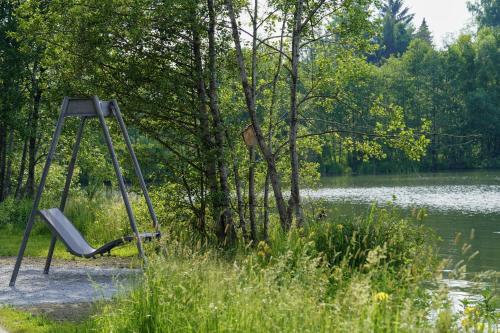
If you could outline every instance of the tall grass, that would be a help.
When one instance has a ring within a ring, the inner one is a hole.
[[[132,234],[127,214],[121,197],[119,193],[113,192],[99,191],[92,197],[85,195],[80,191],[74,191],[77,192],[69,197],[66,205],[64,213],[89,242],[98,245],[103,243],[123,236]],[[25,226],[32,207],[32,199],[15,200],[12,198],[8,198],[0,204],[0,228],[15,233],[17,232],[21,233]],[[136,214],[138,224],[141,230],[151,230],[151,220],[147,215],[147,208],[143,198],[132,193],[129,195],[133,209]],[[35,223],[32,233],[49,237],[50,231],[44,223]],[[45,200],[40,207],[40,209],[59,206],[59,200]]]
[[[122,295],[114,302],[105,304],[89,325],[88,331],[111,332],[380,332],[436,331],[441,327],[445,331],[453,328],[452,317],[443,305],[441,295],[428,293],[423,282],[431,279],[437,264],[436,256],[431,243],[427,242],[427,230],[400,218],[391,211],[374,209],[362,220],[343,221],[342,227],[334,221],[314,223],[303,229],[294,229],[287,235],[273,229],[270,243],[260,243],[255,247],[242,247],[231,255],[203,245],[191,246],[179,239],[167,239],[164,246],[169,253],[167,257],[156,256],[151,260],[143,278],[132,291]],[[438,314],[435,321],[429,320],[431,311]]]
[[[103,303],[95,316],[79,330],[98,332],[349,332],[458,332],[461,317],[451,314],[444,291],[429,292],[428,286],[432,283],[439,264],[436,253],[436,238],[430,230],[420,224],[420,214],[403,219],[395,209],[372,207],[366,215],[354,218],[338,217],[316,221],[310,215],[306,227],[284,234],[276,221],[272,220],[269,243],[241,244],[229,250],[220,248],[209,240],[193,236],[189,223],[177,224],[179,212],[166,205],[155,208],[164,226],[162,245],[167,257],[150,253],[150,263],[143,277],[136,281],[132,291],[125,291],[111,303]],[[115,193],[101,192],[91,198],[83,195],[73,195],[68,202],[65,213],[90,242],[96,244],[131,233],[128,220],[121,198]],[[6,200],[0,208],[0,221],[11,226],[23,226],[32,203],[14,204]],[[131,200],[141,229],[146,230],[151,226],[146,206],[142,199],[133,195]],[[483,314],[469,309],[466,319],[471,323]],[[47,229],[40,223],[36,230],[40,233]]]
[[[71,197],[65,209],[65,213],[68,217],[88,240],[99,243],[115,239],[131,233],[129,222],[123,202],[119,194],[113,193],[99,192],[91,198],[84,196],[79,196]],[[132,200],[133,205],[139,204],[133,195]]]

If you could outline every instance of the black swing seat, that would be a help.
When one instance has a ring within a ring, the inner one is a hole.
[[[76,256],[87,258],[94,258],[98,255],[103,255],[110,252],[113,248],[130,242],[136,239],[136,235],[127,236],[117,239],[105,244],[97,249],[95,249],[85,240],[81,234],[62,212],[59,208],[50,208],[52,209],[39,210],[39,213],[43,219],[47,224],[53,233],[55,233],[58,237],[63,242],[70,253]],[[140,233],[139,236],[143,241],[151,241],[154,239],[159,239],[161,236],[160,232],[147,233]]]

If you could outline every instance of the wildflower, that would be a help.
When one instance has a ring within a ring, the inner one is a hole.
[[[258,244],[257,248],[258,250],[258,255],[262,257],[266,256],[266,255],[270,254],[271,249],[270,249],[269,245],[265,242],[264,241],[260,241]]]
[[[480,322],[478,323],[476,323],[475,331],[476,330],[478,332],[483,332],[485,328],[485,327],[484,323]]]
[[[337,224],[336,226],[339,231],[342,231],[344,226],[342,225],[344,224]]]
[[[466,308],[465,306],[464,313],[465,315],[470,316],[479,315],[479,311],[480,312],[478,308],[474,306],[467,306]]]
[[[380,293],[375,294],[374,299],[379,302],[385,302],[389,299],[389,295],[387,293],[383,292],[378,292]]]

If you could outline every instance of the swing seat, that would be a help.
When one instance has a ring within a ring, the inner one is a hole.
[[[57,235],[59,239],[63,242],[70,253],[76,256],[87,258],[94,258],[98,255],[103,255],[109,252],[114,248],[130,242],[136,239],[135,235],[126,236],[107,243],[100,247],[95,249],[87,242],[76,228],[62,212],[59,208],[53,208],[49,209],[39,211],[40,215],[47,224],[53,233]],[[151,241],[154,239],[158,239],[162,236],[160,232],[153,232],[151,233],[145,232],[138,235],[144,241]]]

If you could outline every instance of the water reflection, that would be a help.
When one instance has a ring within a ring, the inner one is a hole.
[[[400,186],[344,188],[324,188],[313,190],[304,190],[304,198],[319,199],[319,198],[336,202],[341,201],[347,201],[355,203],[368,203],[375,202],[382,203],[393,202],[397,205],[404,208],[415,207],[422,207],[443,212],[454,211],[464,214],[483,214],[500,213],[500,186],[496,185],[446,185],[442,186]]]

